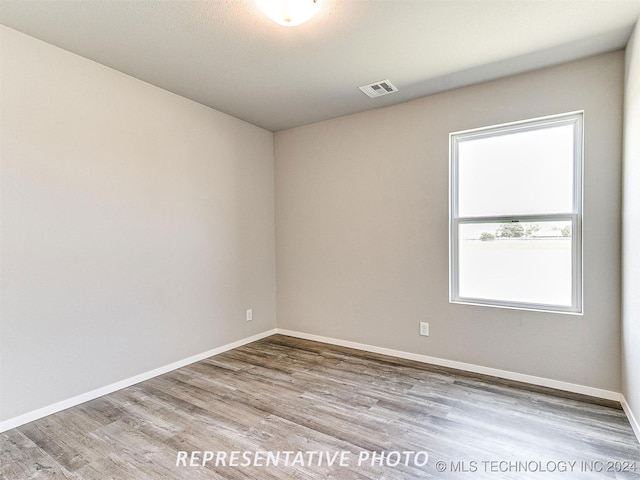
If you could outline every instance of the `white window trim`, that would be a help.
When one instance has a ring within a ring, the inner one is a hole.
[[[583,193],[584,111],[577,111],[568,113],[450,133],[449,138],[450,179],[449,230],[449,297],[450,303],[547,312],[583,315],[583,255],[582,234],[583,212]],[[458,217],[458,144],[462,140],[492,136],[500,132],[522,132],[551,126],[566,125],[574,125],[574,152],[573,211],[554,214]],[[463,297],[459,296],[458,243],[458,226],[462,223],[491,223],[521,221],[519,222],[566,220],[571,221],[572,229],[572,306],[507,301],[498,299],[484,299]]]

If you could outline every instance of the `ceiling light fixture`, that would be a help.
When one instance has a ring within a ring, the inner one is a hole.
[[[280,25],[291,27],[299,25],[311,19],[316,14],[319,9],[321,0],[255,0],[261,11],[269,18]]]

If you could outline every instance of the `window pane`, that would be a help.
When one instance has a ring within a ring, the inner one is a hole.
[[[572,262],[571,221],[541,221],[541,222],[501,223],[471,223],[459,224],[458,234],[459,256],[459,297],[470,298],[551,305],[572,306]]]
[[[519,214],[567,213],[573,210],[574,125],[560,125],[521,132],[497,134],[491,137],[464,139],[458,143],[458,213],[460,217],[509,215]]]

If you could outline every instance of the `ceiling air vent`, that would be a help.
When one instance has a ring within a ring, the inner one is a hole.
[[[358,87],[362,92],[371,98],[373,98],[389,94],[399,90],[387,79],[380,81],[367,85]]]

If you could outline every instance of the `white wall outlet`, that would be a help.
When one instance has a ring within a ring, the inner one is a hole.
[[[423,336],[429,336],[429,323],[425,322],[420,322],[420,335]]]
[[[252,309],[248,309],[246,312],[246,320],[247,322],[252,321],[253,317]]]

